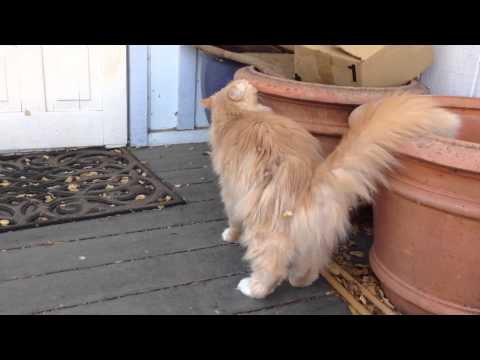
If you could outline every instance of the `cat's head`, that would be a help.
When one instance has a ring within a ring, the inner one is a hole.
[[[208,98],[202,100],[201,104],[206,108],[214,111],[217,106],[220,107],[227,108],[233,111],[249,111],[256,110],[258,106],[257,89],[246,80],[236,80],[232,81],[222,89]]]

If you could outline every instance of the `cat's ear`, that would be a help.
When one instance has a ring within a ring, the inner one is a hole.
[[[201,100],[201,104],[204,108],[209,109],[211,109],[212,105],[212,101],[211,97],[207,98]]]
[[[232,85],[228,91],[228,95],[229,99],[236,102],[241,100],[244,98],[246,91],[246,84],[242,82]]]

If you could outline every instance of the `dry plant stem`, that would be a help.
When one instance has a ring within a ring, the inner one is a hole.
[[[334,262],[332,262],[329,266],[330,271],[335,274],[339,274],[344,277],[348,281],[353,282],[359,288],[363,295],[385,315],[396,315],[396,313],[391,309],[383,303],[373,294],[366,288],[354,278],[345,270],[341,266]]]
[[[348,305],[349,310],[350,310],[353,315],[361,315],[350,305]]]
[[[328,271],[323,271],[321,274],[337,292],[341,295],[358,314],[363,315],[372,315],[372,313],[353,297]]]

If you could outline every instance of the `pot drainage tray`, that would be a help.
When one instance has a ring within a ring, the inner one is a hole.
[[[185,203],[183,199],[141,162],[127,149],[119,149],[107,150],[103,148],[89,148],[62,151],[4,156],[0,156],[0,232],[57,223],[68,222],[97,217],[101,217],[141,210],[165,207]]]

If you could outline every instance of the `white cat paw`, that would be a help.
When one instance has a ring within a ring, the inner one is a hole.
[[[232,228],[227,228],[223,231],[222,235],[222,239],[227,242],[232,242],[236,240],[235,236],[237,235],[230,229]]]
[[[237,286],[237,289],[243,294],[249,297],[252,297],[251,289],[250,285],[251,281],[251,278],[249,277],[241,280]]]

